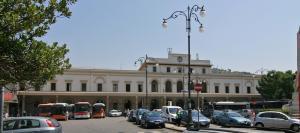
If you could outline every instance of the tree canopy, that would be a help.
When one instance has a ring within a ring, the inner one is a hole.
[[[267,74],[262,76],[258,83],[259,83],[259,87],[257,87],[258,92],[262,95],[264,99],[271,100],[286,99],[290,99],[292,98],[292,94],[294,91],[294,84],[295,74],[291,71],[282,72],[280,71],[269,71]]]
[[[56,42],[50,44],[36,39],[43,36],[50,30],[50,26],[56,22],[57,18],[67,17],[68,18],[72,15],[69,6],[75,3],[77,0],[2,0],[0,3],[0,75],[0,86],[12,83],[18,83],[39,89],[48,80],[52,79],[57,74],[61,74],[66,69],[71,67],[69,60],[66,56],[69,50],[67,49],[66,44],[59,44]]]

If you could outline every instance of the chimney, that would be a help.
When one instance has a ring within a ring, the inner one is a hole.
[[[171,54],[172,52],[172,48],[168,48],[168,54]]]

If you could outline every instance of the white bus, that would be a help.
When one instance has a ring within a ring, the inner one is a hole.
[[[217,102],[213,103],[213,109],[216,110],[239,110],[246,109],[250,109],[250,103],[248,102],[234,102],[226,101],[224,102]]]
[[[91,118],[91,114],[92,110],[91,104],[88,102],[78,102],[74,104],[74,111],[73,116],[74,114],[74,119],[83,118],[87,118],[87,119]]]

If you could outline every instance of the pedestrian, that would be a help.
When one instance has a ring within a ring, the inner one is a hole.
[[[127,109],[125,109],[124,114],[125,119],[127,116]]]
[[[27,116],[27,114],[25,110],[23,112],[23,116]]]
[[[181,113],[179,109],[177,109],[176,116],[176,125],[179,126],[181,125]]]
[[[10,117],[8,116],[10,115],[6,112],[4,116],[6,118]]]

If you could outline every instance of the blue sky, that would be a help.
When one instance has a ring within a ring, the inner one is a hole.
[[[205,5],[207,12],[207,16],[201,19],[206,31],[202,33],[198,32],[198,23],[192,22],[191,45],[191,49],[192,59],[198,52],[200,59],[209,59],[215,67],[240,71],[256,72],[258,69],[263,68],[270,70],[296,70],[296,32],[298,31],[300,23],[300,0],[294,0],[215,0],[197,1],[187,0],[183,1],[165,0],[111,0],[107,1],[101,0],[79,0],[76,4],[70,7],[73,13],[70,19],[64,18],[60,18],[51,28],[48,34],[41,39],[50,43],[52,42],[67,43],[70,50],[68,56],[71,61],[73,67],[93,68],[124,69],[137,69],[133,62],[138,58],[147,54],[152,57],[167,57],[167,48],[172,48],[173,53],[187,53],[187,33],[185,29],[185,21],[183,17],[168,21],[168,28],[164,29],[161,25],[163,18],[168,17],[173,12],[177,10],[186,10],[187,6],[196,4],[201,5]]]

